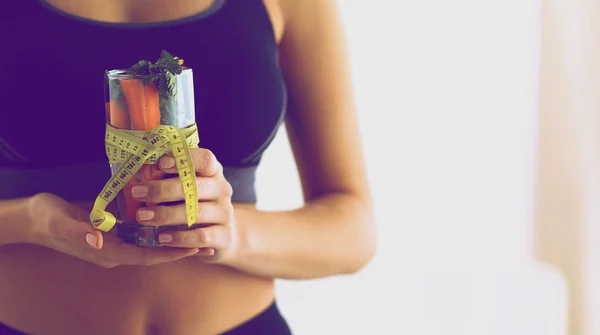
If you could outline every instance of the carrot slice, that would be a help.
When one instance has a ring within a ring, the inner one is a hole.
[[[127,183],[117,198],[119,210],[120,210],[123,217],[127,222],[134,222],[136,219],[136,215],[137,209],[141,208],[142,204],[136,201],[131,194],[131,190],[138,182],[136,177],[134,175]],[[119,104],[114,100],[107,103],[107,111],[109,122],[113,127],[120,129],[130,129],[131,125],[130,118],[126,110],[119,108]],[[125,101],[121,101],[122,105]]]
[[[105,109],[107,121],[110,125],[110,102],[107,102],[105,105]]]
[[[138,183],[137,179],[134,175],[127,183],[124,187],[121,192],[117,197],[118,205],[119,210],[125,221],[130,223],[136,221],[136,213],[138,209],[142,207],[142,204],[134,199],[131,192],[132,188]]]
[[[126,99],[131,121],[132,129],[137,130],[151,130],[156,126],[160,125],[160,117],[159,94],[158,88],[155,84],[148,85],[144,85],[140,79],[124,79],[120,81]]]
[[[160,116],[159,93],[158,87],[154,84],[144,85],[140,79],[122,79],[120,82],[126,99],[131,121],[132,130],[151,130],[160,124]],[[141,180],[143,182],[151,180],[159,180],[164,178],[161,170],[155,165],[145,164],[140,168]],[[146,206],[151,207],[156,206],[156,203],[146,203]]]
[[[131,123],[130,118],[127,111],[123,110],[119,108],[119,104],[115,100],[111,100],[108,104],[108,115],[109,123],[114,127],[120,129],[130,129]]]

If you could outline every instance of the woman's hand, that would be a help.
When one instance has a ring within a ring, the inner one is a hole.
[[[121,265],[141,265],[146,266],[173,261],[198,253],[198,248],[172,249],[153,249],[140,247],[125,243],[115,236],[108,234],[104,234],[94,228],[88,221],[89,213],[57,196],[47,193],[41,193],[29,199],[29,213],[32,224],[32,243],[45,246],[50,248],[109,269]]]
[[[231,200],[232,188],[223,175],[223,168],[214,155],[207,149],[191,149],[192,157],[197,177],[196,181],[198,192],[198,216],[197,223],[202,227],[191,230],[162,232],[159,236],[160,243],[166,246],[181,248],[200,248],[198,255],[204,256],[205,261],[212,262],[226,263],[228,259],[232,259],[237,251],[239,243],[238,232],[236,228]],[[179,178],[169,178],[163,180],[151,181],[135,186],[132,190],[132,194],[138,201],[156,203],[184,201],[183,187]],[[161,205],[153,207],[138,209],[137,218],[142,225],[153,226],[161,226],[182,225],[187,223],[185,203],[168,206]],[[166,173],[173,174],[177,172],[172,156],[165,156],[158,162],[161,170]]]

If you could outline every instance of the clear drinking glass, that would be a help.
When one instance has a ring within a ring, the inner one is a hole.
[[[149,131],[158,125],[168,125],[183,128],[188,127],[195,123],[194,91],[192,69],[184,67],[183,71],[175,77],[175,92],[170,98],[161,93],[159,87],[155,82],[148,84],[143,83],[142,79],[135,79],[121,70],[111,70],[106,73],[106,96],[105,100],[106,117],[108,124],[115,128],[127,130],[144,130]],[[128,242],[141,245],[145,243],[139,234],[154,233],[150,232],[140,233],[142,226],[137,222],[136,212],[139,208],[155,206],[157,204],[147,203],[141,203],[134,200],[131,194],[132,187],[141,182],[161,179],[165,177],[156,164],[144,164],[133,178],[132,177],[116,198],[118,210],[115,214],[119,235],[128,229],[131,234],[124,234],[123,238]],[[111,164],[112,174],[116,173],[121,164]]]

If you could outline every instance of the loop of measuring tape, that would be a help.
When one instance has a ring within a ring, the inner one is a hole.
[[[107,154],[110,164],[121,163],[120,167],[111,177],[96,200],[90,216],[92,225],[97,229],[107,232],[116,224],[116,219],[112,213],[106,211],[107,206],[113,201],[130,179],[136,177],[136,173],[143,164],[156,164],[160,157],[168,153],[173,154],[179,176],[184,189],[187,221],[189,227],[197,221],[198,205],[198,197],[192,158],[189,148],[198,148],[198,134],[196,124],[182,129],[171,126],[159,125],[151,131],[138,131],[117,129],[107,124],[105,141]]]

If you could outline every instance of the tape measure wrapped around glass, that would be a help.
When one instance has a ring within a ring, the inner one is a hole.
[[[177,170],[184,190],[187,222],[188,227],[196,223],[198,212],[198,196],[195,178],[196,176],[191,155],[190,148],[197,148],[199,140],[196,123],[182,129],[176,127],[163,125],[156,126],[152,131],[123,130],[115,128],[107,124],[105,141],[106,151],[110,164],[121,163],[120,167],[111,177],[96,200],[90,216],[91,223],[97,229],[107,232],[117,223],[115,216],[106,210],[107,206],[112,202],[130,179],[134,177],[143,164],[156,164],[163,155],[172,153],[175,161]]]

